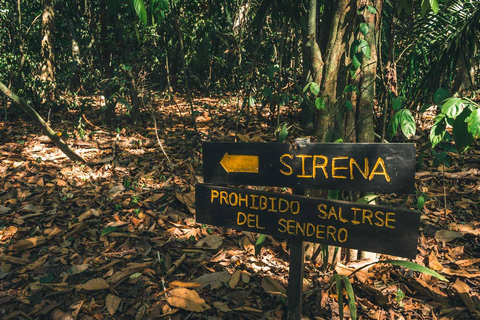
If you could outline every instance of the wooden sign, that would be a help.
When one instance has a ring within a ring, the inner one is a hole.
[[[270,235],[281,238],[296,237],[301,240],[337,246],[364,250],[409,258],[414,258],[416,254],[420,216],[419,212],[378,206],[275,193],[224,187],[202,184],[196,184],[196,219],[198,223],[227,227]]]
[[[415,162],[415,149],[414,144],[366,144],[330,143],[324,144],[308,143],[300,147],[284,143],[203,143],[204,178],[206,183],[224,184],[276,186],[293,187],[314,187],[335,190],[370,191],[406,193],[414,192]]]

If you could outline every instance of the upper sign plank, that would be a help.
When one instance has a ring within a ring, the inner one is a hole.
[[[206,183],[223,184],[277,186],[292,187],[315,187],[334,190],[368,191],[404,193],[414,193],[415,161],[415,144],[370,144],[328,143],[324,144],[310,143],[300,146],[283,143],[218,143],[212,142],[203,144],[204,177]]]

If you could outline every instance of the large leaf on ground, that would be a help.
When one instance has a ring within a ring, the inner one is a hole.
[[[169,297],[166,299],[170,306],[194,312],[202,312],[206,310],[210,309],[209,305],[202,299],[196,291],[184,288],[174,288],[168,293]]]

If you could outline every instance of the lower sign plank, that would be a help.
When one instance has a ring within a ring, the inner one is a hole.
[[[420,216],[419,212],[386,207],[290,195],[243,189],[222,187],[204,184],[196,184],[196,219],[199,223],[232,228],[286,238],[297,235],[301,240],[349,248],[358,249],[410,258],[414,258],[416,253]]]

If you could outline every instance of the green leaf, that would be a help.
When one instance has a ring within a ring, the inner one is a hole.
[[[476,139],[480,137],[480,108],[475,108],[471,113],[468,119],[467,118],[468,124],[468,132]]]
[[[315,105],[318,110],[322,110],[326,108],[324,100],[322,97],[317,97],[315,100]]]
[[[393,100],[392,105],[393,110],[397,110],[401,109],[401,108],[403,104],[403,101],[406,99],[403,97],[398,97]]]
[[[357,318],[357,312],[355,300],[355,296],[352,285],[348,277],[344,275],[340,276],[342,277],[344,283],[348,298],[348,303],[350,314],[352,320],[356,320]]]
[[[422,0],[421,7],[421,15],[424,16],[425,16],[429,9],[430,9],[430,5],[429,0]]]
[[[307,83],[304,88],[303,87],[302,93],[305,94],[307,90],[308,90],[311,84],[311,82],[309,83]]]
[[[370,59],[371,53],[370,47],[367,41],[365,40],[360,40],[360,44],[359,46],[362,53],[364,54],[367,59]]]
[[[358,40],[354,40],[351,45],[350,50],[350,56],[355,56],[355,55],[358,51],[358,49],[360,45],[360,40],[356,39]]]
[[[338,190],[328,190],[328,199],[338,200],[340,195],[340,191]]]
[[[368,5],[366,6],[368,11],[373,14],[376,14],[377,12],[376,8],[374,6]]]
[[[406,137],[407,139],[415,135],[416,129],[416,125],[415,120],[412,115],[410,111],[411,110],[404,109],[398,112],[402,115],[400,115],[400,127],[403,133]]]
[[[369,28],[367,24],[365,23],[360,23],[359,28],[360,32],[365,36],[368,34]]]
[[[361,67],[361,62],[362,56],[358,54],[355,54],[352,58],[352,65],[355,70]]]
[[[145,26],[147,23],[147,14],[144,2],[143,0],[133,0],[133,2],[134,8],[140,20]]]
[[[440,111],[448,117],[455,119],[462,111],[464,107],[464,100],[460,98],[448,98],[442,106]]]
[[[356,201],[357,203],[370,204],[374,204],[374,200],[379,196],[377,195],[372,194],[370,195],[366,195],[362,197]]]
[[[334,277],[336,285],[337,297],[338,303],[338,307],[340,320],[343,320],[344,316],[343,311],[343,299],[342,284],[341,286],[342,279],[340,275],[336,274],[335,273]]]
[[[255,246],[255,256],[258,256],[260,254],[261,250],[264,246],[265,238],[266,240],[266,235],[264,234],[260,234],[257,239]]]
[[[442,141],[445,135],[446,131],[446,126],[445,115],[441,114],[434,119],[438,119],[434,124],[431,129],[430,134],[430,141],[432,144],[432,148],[433,148],[439,143]]]
[[[466,107],[461,114],[454,120],[452,125],[453,129],[453,136],[456,146],[459,151],[464,151],[466,147],[469,147],[473,143],[473,139],[472,135],[468,131],[467,119],[470,114],[470,110]]]
[[[388,125],[387,132],[390,139],[397,133],[399,125],[400,125],[401,115],[399,111],[393,115],[393,116]]]
[[[284,142],[286,139],[288,135],[288,131],[287,126],[288,125],[284,124],[279,133],[278,137],[278,141],[280,142]]]
[[[438,88],[435,93],[434,96],[434,102],[438,105],[440,105],[443,101],[451,96],[448,90],[447,90],[443,88]]]
[[[359,92],[358,88],[354,85],[348,85],[344,88],[343,92],[345,93],[352,92],[360,93]]]
[[[109,226],[107,227],[102,231],[101,236],[107,235],[108,234],[118,229],[116,228],[118,227]]]
[[[438,0],[429,0],[429,1],[430,6],[432,10],[436,15],[439,11],[439,7]]]
[[[320,87],[319,84],[315,83],[316,82],[311,82],[310,89],[311,93],[315,95],[318,95],[320,91]]]
[[[353,110],[353,106],[350,100],[347,100],[345,104],[345,106],[348,111],[352,111]]]
[[[417,200],[417,206],[418,210],[422,210],[423,207],[426,201],[426,199],[424,195],[421,195]]]
[[[251,95],[248,100],[249,106],[252,107],[255,105],[255,100]]]
[[[430,275],[444,281],[448,281],[447,279],[435,271],[426,267],[410,261],[396,260],[381,260],[383,261],[378,261],[378,263],[386,263],[391,264],[397,266],[399,266]]]

